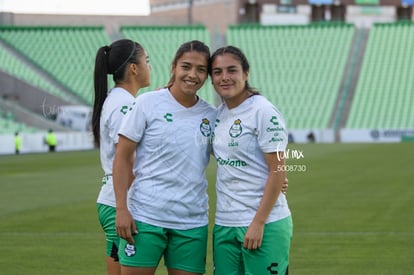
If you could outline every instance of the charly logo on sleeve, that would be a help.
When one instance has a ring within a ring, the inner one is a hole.
[[[200,130],[203,135],[203,136],[208,137],[211,135],[211,127],[210,122],[207,118],[203,118],[201,123],[200,126]]]
[[[135,101],[130,105],[132,106],[125,106],[125,105],[121,107],[120,112],[124,115],[129,111],[131,111],[136,103]]]
[[[120,112],[124,115],[127,113],[128,107],[129,106],[122,106],[120,110]]]
[[[276,125],[280,125],[279,124],[278,120],[276,116],[272,116],[270,120],[271,123],[276,126]]]
[[[241,135],[241,134],[243,130],[240,119],[236,119],[231,127],[230,126],[229,133],[230,137],[235,138]]]
[[[268,141],[269,143],[276,142],[283,142],[283,135],[281,136],[279,136],[279,134],[284,132],[284,128],[282,127],[280,127],[278,119],[276,116],[272,116],[270,120],[269,120],[273,125],[273,127],[270,127],[266,128],[266,132],[273,133],[273,137]]]

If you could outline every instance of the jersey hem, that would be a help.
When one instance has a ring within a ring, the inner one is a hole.
[[[220,221],[221,220],[217,220],[215,221],[215,225],[217,225],[227,227],[247,227],[251,224],[251,220],[247,222],[232,223],[228,223]],[[292,215],[290,214],[292,213],[287,213],[286,215],[280,216],[277,217],[272,219],[268,219],[265,224],[267,224],[281,220],[282,220]]]
[[[191,224],[182,224],[180,225],[169,223],[156,222],[156,221],[150,219],[146,219],[141,217],[137,219],[137,218],[134,217],[134,220],[140,222],[163,228],[165,228],[177,230],[188,230],[206,226],[208,225],[208,221],[202,222],[203,223]]]

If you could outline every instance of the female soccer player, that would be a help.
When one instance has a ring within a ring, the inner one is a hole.
[[[279,111],[265,98],[248,84],[249,63],[242,51],[238,47],[228,46],[216,50],[211,57],[210,73],[214,88],[224,101],[219,107],[214,133],[213,152],[218,164],[216,185],[217,195],[217,202],[213,241],[213,258],[216,275],[237,275],[252,274],[257,275],[286,274],[288,269],[290,244],[292,233],[292,219],[285,195],[282,191],[282,186],[286,176],[283,167],[285,163],[283,154],[287,145],[287,133],[285,123]]]
[[[162,256],[170,275],[182,275],[201,274],[205,272],[205,264],[208,229],[208,212],[207,181],[204,173],[210,159],[212,133],[217,110],[197,96],[197,92],[203,85],[208,77],[209,48],[201,41],[190,41],[180,46],[172,63],[172,76],[167,88],[143,94],[138,97],[132,110],[127,114],[119,131],[119,140],[113,170],[117,212],[116,221],[117,231],[121,239],[119,255],[123,275],[141,275],[154,274]],[[129,160],[136,154],[133,172],[135,179],[130,189],[128,183]]]
[[[118,260],[118,255],[119,237],[116,232],[115,221],[115,196],[113,188],[112,173],[113,162],[118,140],[117,134],[124,116],[131,107],[139,89],[150,85],[150,69],[148,57],[143,47],[136,42],[127,39],[123,39],[114,42],[109,46],[104,46],[99,49],[96,55],[94,77],[95,98],[93,112],[92,125],[95,144],[100,147],[100,155],[102,168],[105,173],[102,182],[102,186],[97,200],[98,214],[99,219],[106,236],[106,254],[107,274],[114,275],[122,274]],[[108,92],[107,74],[113,75],[113,79],[115,83],[115,87]],[[132,175],[132,164],[130,159],[129,168],[127,175]],[[132,181],[132,176],[127,180]]]

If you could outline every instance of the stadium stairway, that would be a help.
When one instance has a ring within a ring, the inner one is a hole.
[[[335,103],[334,111],[330,120],[329,127],[334,129],[337,136],[339,133],[339,129],[345,126],[348,115],[355,91],[358,80],[362,62],[368,38],[369,33],[369,29],[362,28],[358,30],[356,27],[345,71],[337,99]]]

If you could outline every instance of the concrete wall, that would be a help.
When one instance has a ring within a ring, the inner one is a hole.
[[[56,135],[58,142],[56,149],[57,152],[62,151],[66,151],[87,150],[94,149],[93,138],[90,132],[83,133],[77,132],[61,133],[63,132],[56,132]],[[43,132],[45,133],[27,134],[21,133],[20,135],[22,139],[22,145],[21,154],[33,153],[37,153],[48,152],[48,146],[45,144],[44,139],[48,131]],[[0,155],[6,155],[15,154],[14,134],[4,134],[0,136]]]

